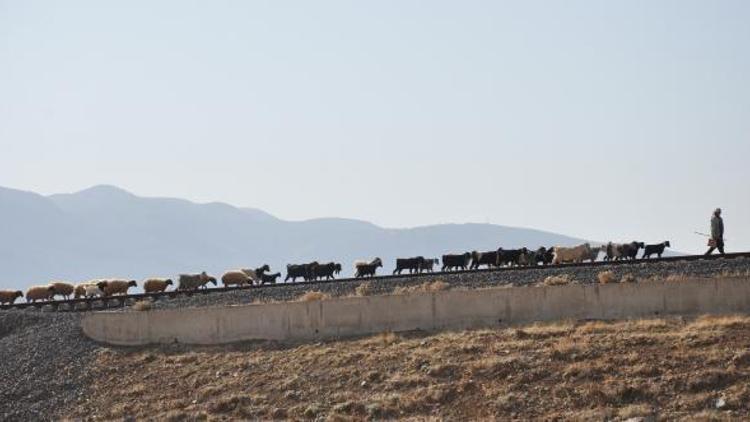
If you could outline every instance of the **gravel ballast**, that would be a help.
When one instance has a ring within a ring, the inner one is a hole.
[[[66,407],[73,406],[81,399],[86,383],[86,366],[93,362],[97,345],[82,334],[80,326],[80,314],[42,312],[31,310],[12,310],[0,312],[0,391],[0,420],[25,420],[29,421],[54,420],[58,412],[65,413]]]

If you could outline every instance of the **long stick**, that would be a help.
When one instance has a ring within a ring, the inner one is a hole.
[[[694,233],[708,238],[712,238],[712,236],[708,234],[703,233],[695,231]],[[725,238],[722,240],[726,242],[728,240]]]

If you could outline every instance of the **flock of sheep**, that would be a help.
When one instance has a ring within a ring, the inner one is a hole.
[[[597,260],[600,253],[604,254],[604,260],[636,259],[639,251],[643,249],[642,259],[647,259],[654,255],[661,257],[665,249],[671,246],[669,241],[651,245],[636,241],[622,244],[610,243],[599,246],[592,246],[588,243],[572,247],[541,247],[536,250],[526,249],[500,249],[484,252],[468,252],[461,254],[442,255],[442,271],[477,269],[484,265],[488,268],[573,263]],[[13,304],[16,299],[25,297],[27,302],[49,301],[60,295],[63,299],[108,297],[127,294],[129,288],[139,286],[135,280],[108,279],[104,280],[93,280],[75,285],[64,282],[55,282],[42,286],[34,286],[28,289],[25,295],[22,291],[0,290],[0,304]],[[255,269],[230,270],[224,273],[221,280],[225,287],[274,283],[282,275],[278,272],[271,274],[268,264]],[[286,281],[302,278],[306,281],[334,279],[341,271],[341,264],[312,262],[307,264],[287,265]],[[440,260],[420,257],[397,259],[394,274],[431,272]],[[217,278],[203,272],[198,274],[181,274],[178,279],[177,290],[186,291],[207,288],[210,283],[217,287]],[[373,277],[383,264],[380,258],[369,261],[358,261],[354,262],[355,278]],[[143,288],[146,293],[164,292],[174,282],[170,279],[152,278],[143,281]]]

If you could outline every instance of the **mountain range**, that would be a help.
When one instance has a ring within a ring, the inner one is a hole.
[[[438,257],[445,253],[505,248],[579,244],[583,240],[544,231],[487,224],[444,224],[401,229],[384,228],[364,221],[339,218],[321,218],[302,221],[285,221],[258,209],[237,207],[223,203],[196,203],[181,199],[140,197],[114,186],[100,185],[75,193],[44,196],[35,193],[0,187],[0,289],[20,289],[54,280],[80,281],[96,278],[116,277],[140,279],[153,276],[175,277],[178,273],[206,271],[219,276],[227,269],[255,267],[268,262],[274,272],[284,272],[287,263],[340,261],[345,269],[342,275],[351,275],[353,260],[381,257],[385,265],[383,272],[392,272],[395,258],[413,256]]]

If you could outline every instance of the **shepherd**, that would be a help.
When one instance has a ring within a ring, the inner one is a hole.
[[[723,241],[724,229],[723,220],[721,217],[721,209],[717,208],[714,212],[710,222],[711,232],[711,236],[708,242],[709,249],[704,255],[710,255],[717,247],[721,255],[725,255],[724,248],[724,239]]]

